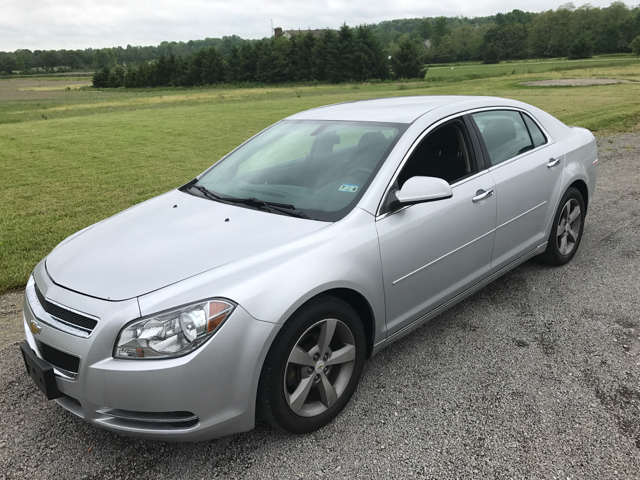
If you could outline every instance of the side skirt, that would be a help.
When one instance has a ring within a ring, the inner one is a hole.
[[[434,318],[444,311],[460,302],[490,283],[521,264],[545,250],[548,242],[545,243],[528,252],[469,288],[451,299],[420,317],[407,326],[396,332],[374,346],[371,356],[373,356],[380,352],[383,348],[402,338]]]

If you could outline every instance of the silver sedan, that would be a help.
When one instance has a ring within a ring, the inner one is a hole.
[[[122,434],[165,440],[200,440],[252,429],[257,415],[289,432],[302,433],[321,428],[338,415],[355,391],[366,359],[531,257],[556,266],[569,262],[579,248],[585,217],[595,189],[597,152],[593,135],[583,128],[569,127],[538,108],[515,101],[491,97],[425,96],[368,100],[313,109],[281,120],[238,147],[202,174],[181,187],[133,207],[70,236],[36,266],[25,290],[24,321],[27,341],[20,346],[28,372],[45,395],[84,420]]]

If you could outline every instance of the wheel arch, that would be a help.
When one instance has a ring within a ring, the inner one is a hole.
[[[365,331],[366,341],[366,357],[369,358],[373,350],[375,334],[375,318],[372,307],[368,301],[361,293],[349,288],[333,288],[331,289],[322,291],[305,301],[303,305],[319,296],[326,295],[339,299],[350,305],[356,312],[361,320]]]
[[[588,209],[589,199],[589,193],[587,183],[583,180],[579,179],[576,180],[567,187],[567,190],[572,187],[578,190],[582,196],[585,206],[585,215]]]

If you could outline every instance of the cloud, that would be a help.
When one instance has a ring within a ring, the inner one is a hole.
[[[244,38],[261,38],[271,35],[271,21],[285,29],[300,28],[337,28],[345,22],[351,26],[401,18],[448,16],[478,16],[510,11],[516,8],[529,11],[538,11],[557,8],[563,0],[490,0],[483,2],[468,0],[453,0],[446,2],[430,0],[318,0],[311,2],[288,0],[273,0],[269,1],[245,0],[222,1],[218,0],[72,0],[0,0],[0,50],[11,51],[21,48],[38,49],[77,49],[133,45],[153,45],[165,41],[183,41],[236,34]],[[597,6],[608,6],[608,1],[590,2]]]

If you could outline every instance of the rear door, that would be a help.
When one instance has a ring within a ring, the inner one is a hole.
[[[545,242],[546,238],[545,231],[554,213],[562,184],[563,166],[565,158],[560,149],[527,113],[516,110],[496,109],[471,114],[479,136],[483,139],[485,156],[488,160],[489,171],[495,183],[497,204],[497,221],[492,260],[492,269],[499,269]]]

